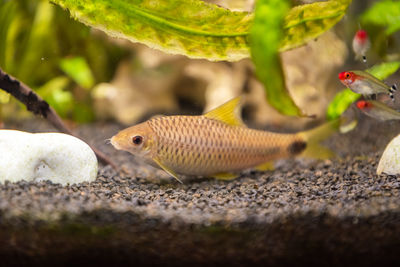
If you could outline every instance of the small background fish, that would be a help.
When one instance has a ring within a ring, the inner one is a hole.
[[[353,39],[352,45],[356,60],[361,60],[365,63],[367,61],[366,54],[370,47],[370,42],[368,34],[365,30],[358,30],[355,35]]]
[[[341,82],[347,87],[353,91],[368,97],[368,96],[380,93],[388,93],[393,101],[394,97],[393,93],[397,90],[397,86],[395,85],[390,86],[386,84],[369,73],[364,71],[355,70],[353,71],[347,71],[339,73],[338,77]]]
[[[393,109],[387,105],[381,102],[373,100],[359,100],[356,104],[357,108],[363,112],[365,114],[376,119],[384,121],[387,120],[400,120],[400,113],[394,109]]]

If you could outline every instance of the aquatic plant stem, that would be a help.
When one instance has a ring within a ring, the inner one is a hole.
[[[82,139],[70,130],[65,124],[52,107],[29,87],[15,78],[5,72],[0,68],[0,88],[13,96],[25,105],[29,111],[36,115],[39,115],[45,118],[57,129],[62,132]],[[102,152],[96,148],[92,145],[90,145],[99,160],[104,164],[112,166],[115,169],[117,169],[116,165]]]

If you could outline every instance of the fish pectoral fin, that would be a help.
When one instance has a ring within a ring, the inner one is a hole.
[[[239,174],[231,173],[217,173],[219,174],[215,174],[211,176],[219,180],[232,180],[240,176]]]
[[[270,161],[259,165],[255,167],[256,170],[261,171],[271,171],[275,169],[274,167],[274,163]]]
[[[172,170],[160,162],[158,159],[154,158],[153,159],[155,163],[157,163],[158,166],[171,176],[175,178],[179,183],[183,184],[183,182],[179,179],[177,174]]]
[[[241,119],[240,114],[240,106],[242,97],[238,97],[234,98],[231,100],[208,112],[204,114],[205,117],[221,121],[230,125],[241,126],[245,126],[245,125]]]

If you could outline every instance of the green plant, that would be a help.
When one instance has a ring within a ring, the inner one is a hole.
[[[254,13],[232,11],[198,0],[135,0],[131,1],[123,0],[50,0],[71,12],[71,16],[85,24],[103,31],[112,36],[140,42],[169,53],[176,53],[195,58],[203,58],[211,60],[224,60],[233,61],[249,57],[251,52],[259,79],[264,83],[269,103],[282,113],[288,115],[302,115],[291,98],[285,86],[278,53],[290,49],[300,46],[317,37],[337,23],[344,15],[351,0],[334,0],[298,6],[289,10],[289,5],[287,1],[269,0],[259,0]]]
[[[113,46],[106,42],[100,42],[98,37],[91,34],[90,29],[78,22],[71,20],[64,11],[45,0],[26,0],[10,1],[0,0],[0,67],[19,79],[37,91],[64,118],[70,118],[76,121],[86,122],[93,119],[93,114],[91,110],[90,89],[96,83],[111,79],[116,64],[124,53],[120,48]],[[0,104],[15,106],[16,102],[5,93],[0,90]],[[80,96],[79,100],[73,92],[79,91]],[[73,88],[84,88],[77,90]]]

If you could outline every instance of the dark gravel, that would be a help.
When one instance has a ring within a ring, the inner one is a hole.
[[[254,264],[259,265],[351,265],[355,263],[369,265],[388,263],[395,265],[400,249],[400,177],[375,174],[380,155],[386,145],[400,130],[400,122],[379,122],[363,117],[357,129],[345,135],[335,135],[326,143],[339,153],[337,159],[321,161],[301,160],[285,160],[278,162],[276,171],[269,172],[246,172],[238,179],[228,182],[209,179],[188,179],[181,185],[162,172],[137,161],[128,153],[116,151],[104,141],[119,130],[121,126],[110,124],[96,124],[79,127],[78,131],[81,136],[97,145],[121,165],[122,171],[117,172],[108,167],[101,166],[97,181],[63,187],[49,182],[33,183],[24,182],[0,184],[0,256],[4,256],[2,264],[48,264],[55,259],[65,265],[81,263],[90,265],[100,263],[114,264],[133,263],[140,265],[161,264],[165,265],[212,264],[228,263],[232,265]],[[45,131],[52,129],[42,121],[31,121],[17,124],[6,124],[6,128]]]

